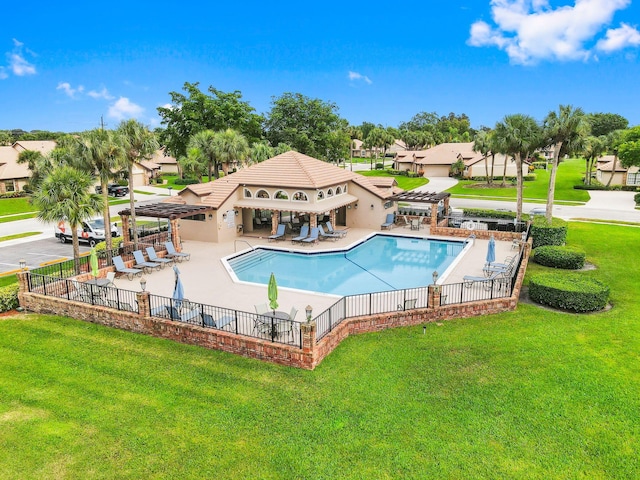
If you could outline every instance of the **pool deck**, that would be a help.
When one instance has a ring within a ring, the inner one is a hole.
[[[363,229],[349,229],[348,235],[336,241],[326,240],[313,245],[292,244],[288,235],[286,241],[268,242],[268,231],[254,231],[251,236],[246,235],[232,242],[219,243],[184,241],[182,250],[191,254],[191,260],[177,263],[180,272],[186,298],[194,302],[252,312],[255,304],[268,303],[267,287],[242,283],[234,283],[220,259],[232,254],[249,248],[246,242],[253,247],[264,245],[306,252],[329,250],[347,247],[378,231]],[[304,321],[306,305],[311,305],[315,316],[334,304],[341,297],[333,295],[296,290],[280,287],[278,296],[279,310],[289,312],[293,306],[299,310],[295,320]],[[482,269],[485,263],[488,240],[477,240],[452,269],[443,283],[460,283],[465,275],[482,276]],[[169,266],[161,270],[143,275],[147,281],[146,290],[153,294],[168,297],[172,296],[174,285],[173,267]],[[502,262],[507,257],[517,253],[512,247],[512,242],[496,241],[496,262]],[[425,238],[429,236],[428,229],[413,231],[406,228],[398,227],[384,233]],[[138,277],[130,281],[125,276],[115,280],[117,288],[136,291],[141,290]],[[446,239],[450,238],[435,236],[431,238]]]

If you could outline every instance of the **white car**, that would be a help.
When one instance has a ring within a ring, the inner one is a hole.
[[[538,215],[546,216],[546,207],[534,207],[534,208],[530,210],[529,215],[532,217]]]

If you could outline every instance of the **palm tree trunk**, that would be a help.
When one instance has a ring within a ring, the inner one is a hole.
[[[523,184],[522,165],[522,161],[521,154],[517,153],[515,156],[515,161],[517,170],[516,174],[517,180],[517,194],[516,217],[518,222],[520,222],[522,217],[523,197]]]
[[[73,251],[74,265],[74,269],[75,275],[79,275],[80,273],[79,256],[80,258],[78,232],[77,234],[78,225],[70,225],[72,233],[72,243]]]
[[[614,155],[613,166],[610,176],[607,182],[606,186],[609,187],[612,181],[614,175],[616,171],[617,166],[617,162],[618,158],[617,155],[618,154]]]
[[[487,184],[488,185],[490,185],[489,171],[488,162],[488,157],[485,153],[484,156],[485,171]]]
[[[509,158],[507,154],[505,154],[505,157],[503,169],[503,173],[501,187],[506,187],[506,181],[507,163],[509,159]]]
[[[129,174],[129,186],[130,214],[130,218],[134,248],[134,250],[138,250],[138,234],[136,222],[135,203],[134,199],[133,178],[133,163],[130,162],[128,176]]]
[[[107,264],[110,265],[112,256],[112,241],[111,236],[109,202],[107,186],[106,180],[101,182],[102,194],[104,203],[103,212],[103,217],[105,232],[106,256],[107,260]]]
[[[492,151],[491,171],[490,176],[489,185],[492,185],[493,183],[494,172],[495,162],[495,155]]]
[[[552,213],[554,202],[555,185],[556,179],[557,170],[559,162],[560,151],[562,147],[562,142],[557,142],[554,147],[554,153],[552,167],[550,174],[546,208],[546,214],[545,216],[548,223],[550,224],[552,219]]]

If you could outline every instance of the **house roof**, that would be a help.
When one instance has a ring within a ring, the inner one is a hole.
[[[217,208],[232,195],[239,186],[274,187],[292,189],[320,189],[351,181],[377,196],[384,199],[389,198],[395,192],[395,179],[381,181],[374,177],[366,177],[294,151],[290,151],[208,183],[191,185],[182,190],[179,194],[189,192],[199,197],[202,204]],[[169,200],[176,203],[180,200]]]
[[[11,146],[19,153],[26,150],[37,151],[43,154],[51,152],[56,146],[56,142],[52,140],[42,140],[38,141],[17,141]]]
[[[177,159],[167,154],[163,146],[163,148],[156,150],[152,156],[149,160],[159,165],[172,164],[177,164]]]
[[[610,172],[613,171],[613,166],[614,162],[613,160],[596,166],[598,170]],[[627,172],[627,168],[623,167],[620,163],[619,160],[616,165],[616,167],[615,171],[618,172]]]
[[[147,170],[153,171],[161,168],[162,167],[158,164],[148,160],[143,160],[137,163],[141,166]]]

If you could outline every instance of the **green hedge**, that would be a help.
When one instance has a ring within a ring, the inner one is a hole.
[[[0,312],[5,312],[16,308],[19,306],[18,297],[19,286],[18,283],[0,287]]]
[[[635,195],[634,196],[634,200],[636,205],[640,205],[640,193],[639,193]]]
[[[470,180],[480,182],[487,182],[487,176],[474,176],[469,178]],[[523,176],[523,181],[535,181],[537,177],[536,174],[528,174]],[[507,176],[505,181],[512,182],[517,182],[517,177],[511,176]],[[494,182],[502,181],[503,176],[494,176],[492,178]]]
[[[184,178],[185,179],[177,178],[173,181],[174,185],[187,185],[196,184],[200,182],[196,179]]]
[[[575,270],[583,268],[586,256],[585,252],[570,247],[560,246],[541,246],[535,249],[534,252],[533,261],[541,265],[556,268]]]
[[[552,307],[575,312],[588,312],[601,310],[606,306],[609,296],[610,290],[608,286],[597,280],[580,274],[572,273],[543,273],[532,276],[529,285],[529,298],[538,303],[548,305]]]
[[[543,216],[535,216],[531,228],[531,235],[533,238],[533,243],[532,248],[548,245],[564,245],[566,241],[567,229],[567,222],[558,218],[552,218],[551,225],[547,224],[546,218]]]
[[[505,219],[512,220],[517,217],[515,212],[505,211],[499,211],[486,209],[470,208],[464,208],[463,210],[465,218],[466,217],[493,218],[498,219]]]

